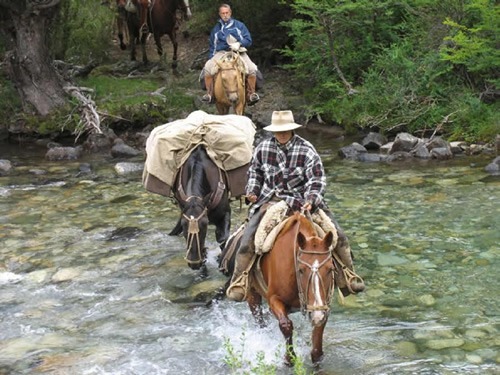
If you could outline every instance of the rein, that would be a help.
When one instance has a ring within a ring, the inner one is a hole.
[[[294,251],[295,263],[295,269],[301,310],[304,315],[308,312],[319,311],[325,311],[328,313],[330,309],[329,305],[334,291],[334,287],[332,287],[328,290],[326,290],[324,282],[319,273],[320,268],[326,264],[327,262],[331,260],[331,254],[330,250],[322,251],[308,251],[297,246]],[[320,287],[326,297],[325,304],[316,306],[307,304],[307,297],[312,287],[317,295]],[[311,271],[307,283],[305,294],[300,281],[299,264],[305,265]],[[320,264],[316,259],[312,265],[300,259],[301,254],[328,255]],[[296,235],[298,235],[299,230],[298,226]],[[332,283],[333,281],[333,274],[332,276]]]

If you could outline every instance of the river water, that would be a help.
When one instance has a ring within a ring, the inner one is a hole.
[[[328,204],[351,239],[358,273],[365,278],[367,292],[346,298],[344,306],[335,299],[324,337],[325,358],[319,369],[312,368],[309,355],[311,327],[301,313],[293,314],[296,351],[302,364],[294,370],[281,364],[284,351],[282,336],[272,315],[267,317],[268,327],[258,329],[246,305],[225,300],[209,302],[226,279],[217,269],[218,250],[212,229],[208,240],[209,252],[206,275],[189,269],[184,260],[184,239],[167,236],[179,213],[171,201],[143,190],[140,173],[121,176],[114,171],[115,159],[93,155],[76,162],[49,162],[43,159],[45,149],[28,145],[0,145],[0,159],[9,159],[14,165],[13,171],[0,179],[0,374],[267,374],[500,374],[499,298],[500,180],[487,175],[483,168],[491,159],[458,158],[451,162],[416,163],[412,165],[363,164],[338,159],[337,150],[342,144],[317,135],[309,135],[323,157],[328,176]],[[233,229],[244,219],[246,211],[233,202]],[[81,163],[91,163],[92,174],[78,174]]]

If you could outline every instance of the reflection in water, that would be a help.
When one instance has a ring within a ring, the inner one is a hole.
[[[89,157],[93,175],[78,175],[79,163],[46,163],[35,150],[25,159],[11,157],[16,170],[0,179],[0,373],[129,374],[217,374],[232,373],[226,362],[229,344],[250,374],[257,364],[260,353],[264,352],[264,363],[277,365],[276,374],[292,373],[282,366],[283,340],[274,318],[269,316],[267,329],[258,329],[246,305],[225,300],[206,304],[227,279],[217,271],[217,246],[214,238],[209,237],[208,276],[189,270],[184,260],[184,238],[167,236],[177,219],[178,211],[171,201],[143,190],[139,175],[120,177],[114,173],[113,162]],[[323,140],[313,140],[323,156],[329,179],[328,204],[350,237],[358,271],[368,284],[366,294],[347,298],[343,307],[336,300],[325,334],[325,357],[320,374],[491,374],[499,372],[498,306],[499,202],[498,179],[486,179],[480,160],[474,168],[468,161],[406,167],[340,161]],[[300,314],[293,314],[297,354],[303,358],[307,372],[312,372],[309,358],[311,326]],[[243,220],[246,214],[233,202],[233,228]]]

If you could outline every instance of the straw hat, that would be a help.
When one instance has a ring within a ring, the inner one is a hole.
[[[275,132],[281,132],[293,130],[298,128],[302,126],[302,125],[295,123],[292,111],[288,110],[283,111],[274,111],[272,115],[272,120],[269,126],[264,127],[264,130]]]

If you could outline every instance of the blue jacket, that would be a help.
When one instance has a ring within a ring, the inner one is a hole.
[[[216,52],[223,50],[229,50],[230,48],[226,41],[226,39],[230,34],[240,43],[242,47],[249,48],[252,44],[252,39],[249,31],[244,23],[235,19],[231,18],[225,23],[221,18],[212,30],[210,36],[209,58],[212,58]]]

